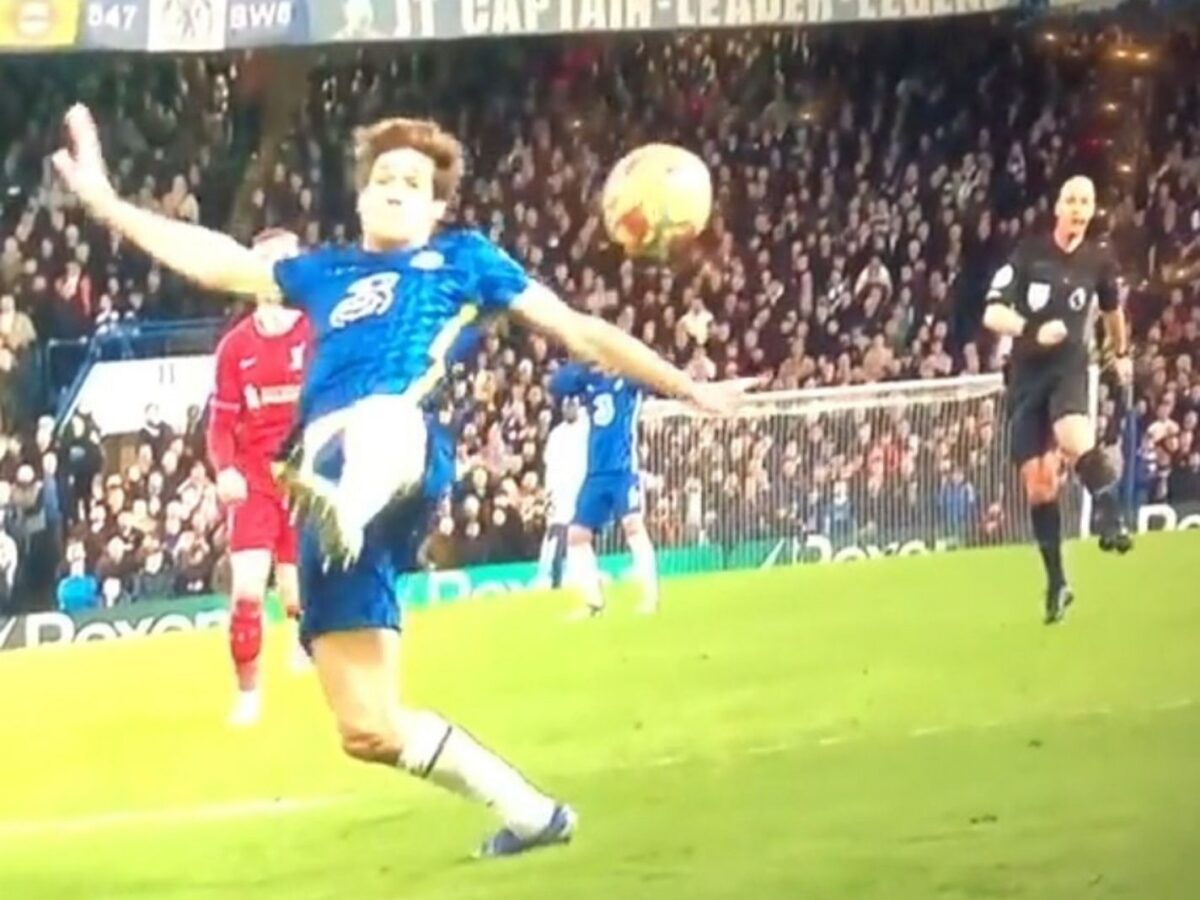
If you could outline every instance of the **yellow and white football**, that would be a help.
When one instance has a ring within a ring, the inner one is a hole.
[[[664,257],[696,237],[707,226],[712,210],[713,190],[710,172],[702,160],[692,152],[674,145],[656,143],[642,146],[630,152],[616,164],[605,183],[602,197],[604,224],[610,239],[632,256]]]

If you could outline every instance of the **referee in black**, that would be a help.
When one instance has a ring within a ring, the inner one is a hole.
[[[1120,467],[1096,444],[1094,426],[1088,414],[1088,371],[1090,346],[1094,328],[1094,306],[1099,306],[1107,341],[1116,355],[1116,376],[1126,385],[1132,377],[1126,324],[1119,302],[1116,266],[1106,245],[1087,240],[1085,235],[1095,213],[1095,187],[1090,179],[1078,175],[1064,182],[1055,205],[1055,225],[1051,233],[1025,238],[992,279],[983,320],[985,327],[1012,342],[1008,388],[1012,451],[1029,503],[1033,528],[1048,578],[1045,608],[1045,623],[1059,622],[1073,598],[1064,574],[1061,553],[1061,518],[1059,504],[1059,476],[1063,460],[1072,465],[1082,484],[1092,494],[1102,551],[1125,553],[1133,547],[1113,489],[1120,477]]]

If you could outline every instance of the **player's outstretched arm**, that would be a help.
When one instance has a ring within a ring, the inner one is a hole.
[[[151,212],[119,198],[108,178],[96,124],[87,108],[77,104],[66,114],[67,145],[51,157],[55,170],[89,214],[140,247],[161,264],[211,290],[262,297],[278,296],[272,265],[227,235]]]
[[[747,388],[742,382],[699,383],[661,357],[643,343],[603,320],[574,310],[543,286],[534,283],[512,302],[511,311],[528,326],[560,342],[572,355],[617,372],[664,395],[685,400],[706,411],[724,415],[735,412]]]

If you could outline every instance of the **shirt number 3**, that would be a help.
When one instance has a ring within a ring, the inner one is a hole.
[[[593,424],[600,427],[605,427],[612,423],[615,414],[613,398],[611,394],[604,393],[596,396],[593,402],[593,412],[592,416]]]

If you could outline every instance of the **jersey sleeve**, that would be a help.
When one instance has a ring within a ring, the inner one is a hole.
[[[328,268],[328,251],[321,249],[277,261],[274,266],[274,278],[286,302],[302,310],[308,311],[315,299],[314,287],[320,284]]]
[[[1014,250],[1007,261],[993,274],[986,297],[987,304],[999,304],[1015,309],[1025,275],[1026,244],[1022,241]]]
[[[238,383],[238,354],[229,342],[221,342],[216,353],[216,381],[211,403],[211,411],[206,432],[206,446],[211,463],[218,472],[233,465],[236,454],[236,424],[242,400]]]
[[[561,365],[551,377],[548,387],[551,394],[558,398],[563,398],[583,394],[591,378],[591,373],[586,367],[578,363],[568,362]]]
[[[1120,307],[1120,277],[1117,264],[1112,252],[1106,249],[1103,253],[1096,285],[1096,294],[1099,307],[1103,312],[1114,312]]]
[[[474,276],[476,298],[483,310],[490,312],[501,312],[508,309],[516,298],[530,286],[531,280],[523,267],[506,252],[477,232],[466,232],[466,249]]]

